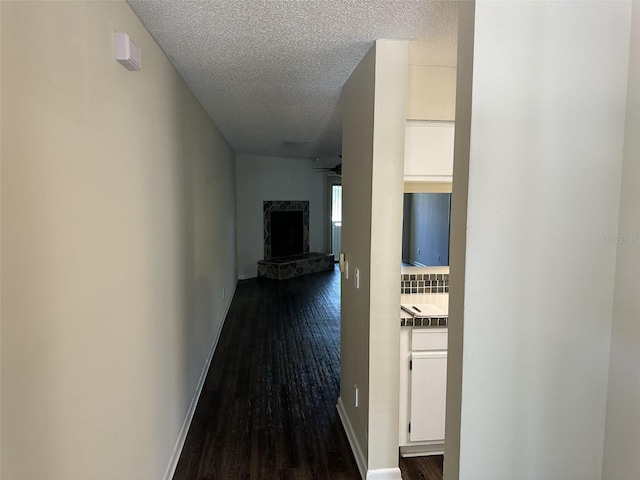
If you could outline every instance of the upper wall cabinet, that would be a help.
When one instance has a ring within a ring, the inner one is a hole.
[[[453,173],[454,127],[454,122],[430,121],[407,121],[405,133],[405,151],[404,178],[405,182],[451,182]]]

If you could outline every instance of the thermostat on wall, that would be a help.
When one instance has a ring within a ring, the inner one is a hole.
[[[134,71],[140,70],[141,66],[141,50],[130,38],[126,33],[121,33],[115,32],[115,52],[116,60],[126,68],[127,70]]]

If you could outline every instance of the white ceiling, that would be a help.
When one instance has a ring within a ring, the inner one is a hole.
[[[421,40],[410,44],[410,64],[456,66],[457,9],[454,1],[412,0],[128,0],[130,5],[170,59],[237,153],[306,158],[319,157],[330,162],[341,152],[341,89],[350,74],[376,39]],[[304,144],[285,144],[283,140],[304,140]]]

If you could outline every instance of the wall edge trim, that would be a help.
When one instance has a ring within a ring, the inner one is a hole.
[[[400,469],[396,467],[397,468],[393,468],[370,470],[367,473],[366,480],[402,480],[401,473]]]

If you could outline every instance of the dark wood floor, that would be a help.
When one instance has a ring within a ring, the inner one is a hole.
[[[358,470],[335,408],[339,392],[339,355],[340,277],[338,271],[313,274],[286,281],[264,280],[248,280],[239,283],[229,312],[173,480],[254,479],[360,479]],[[442,457],[400,460],[403,479],[442,480]]]

